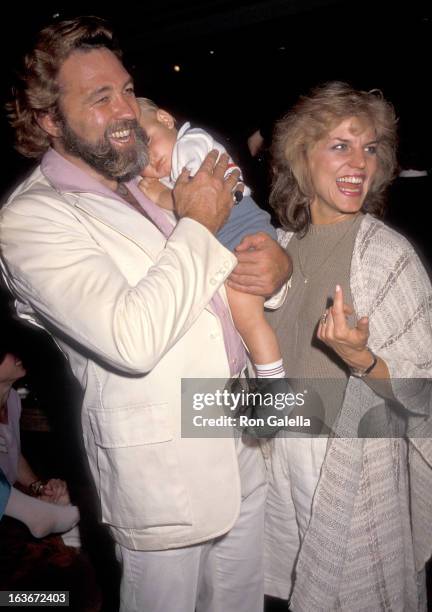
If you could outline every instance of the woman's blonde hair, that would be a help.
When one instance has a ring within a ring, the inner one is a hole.
[[[272,147],[273,175],[270,204],[275,211],[283,228],[306,234],[310,221],[309,205],[314,195],[307,159],[307,152],[332,129],[348,117],[356,117],[374,128],[378,144],[377,151],[377,171],[364,201],[362,209],[376,216],[382,216],[385,204],[384,194],[395,173],[396,165],[396,117],[392,105],[384,99],[380,91],[374,90],[368,92],[356,90],[346,83],[336,81],[327,83],[316,88],[307,96],[302,97],[289,113],[276,124]]]

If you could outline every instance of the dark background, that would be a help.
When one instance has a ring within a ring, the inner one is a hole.
[[[416,148],[429,148],[431,134],[430,85],[432,25],[430,1],[406,0],[402,3],[364,0],[360,3],[335,0],[262,0],[253,2],[216,0],[182,2],[170,0],[137,3],[116,3],[114,9],[102,2],[36,3],[34,7],[9,7],[2,26],[1,46],[3,61],[0,95],[2,102],[7,98],[10,82],[18,60],[38,29],[59,14],[60,19],[81,14],[93,14],[108,18],[118,32],[125,53],[125,62],[135,78],[137,93],[154,99],[181,119],[186,118],[213,130],[219,137],[229,137],[233,151],[243,160],[245,137],[258,125],[287,110],[297,96],[319,82],[337,79],[346,80],[361,88],[380,88],[396,107],[403,133],[416,140]],[[3,170],[0,174],[0,193],[5,193],[28,166],[12,150],[11,136],[3,112],[1,123],[1,133]],[[251,170],[245,169],[249,182],[255,185],[254,165]],[[431,165],[430,154],[424,150],[427,165]],[[181,67],[179,73],[173,70],[174,65]],[[246,156],[243,165],[250,163]]]

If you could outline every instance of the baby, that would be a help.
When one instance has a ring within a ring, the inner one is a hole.
[[[145,98],[138,98],[141,111],[140,123],[148,137],[149,163],[141,172],[143,179],[139,185],[144,194],[161,207],[173,210],[172,190],[177,179],[184,167],[188,168],[193,176],[197,170],[210,150],[217,149],[221,154],[226,152],[223,146],[215,141],[207,132],[198,128],[191,128],[187,122],[178,131],[172,115],[166,111],[157,107],[152,101]],[[274,332],[264,317],[264,298],[236,291],[227,286],[226,289],[234,323],[248,350],[258,378],[281,378],[285,376],[280,349]],[[222,244],[233,251],[246,235],[262,231],[274,236],[274,230],[270,223],[269,216],[256,205],[250,197],[250,189],[245,186],[243,200],[234,207],[228,220],[217,236]],[[228,173],[238,168],[231,159]]]

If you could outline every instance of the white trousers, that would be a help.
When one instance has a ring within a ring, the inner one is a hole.
[[[277,437],[271,442],[267,461],[269,477],[269,488],[266,509],[265,532],[265,593],[283,599],[288,599],[292,590],[295,567],[301,544],[309,524],[316,487],[319,479],[327,445],[327,438],[317,438],[309,437],[299,438]]]
[[[262,485],[243,500],[240,515],[232,529],[226,535],[198,545],[163,551],[134,551],[117,544],[117,553],[123,567],[120,600],[120,612],[262,612],[264,595],[263,565],[264,510],[266,486]]]

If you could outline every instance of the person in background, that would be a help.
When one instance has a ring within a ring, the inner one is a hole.
[[[292,256],[294,269],[289,298],[279,310],[268,317],[278,336],[286,366],[292,377],[311,381],[316,385],[327,413],[333,410],[332,435],[289,437],[279,436],[272,441],[269,465],[270,479],[266,521],[266,593],[287,600],[292,611],[331,610],[426,610],[425,564],[432,551],[432,421],[431,417],[432,339],[432,288],[423,266],[409,242],[379,220],[384,207],[384,193],[394,175],[396,164],[396,120],[393,108],[378,91],[359,91],[342,82],[330,82],[305,95],[277,125],[273,146],[274,177],[270,201],[281,222],[280,242]]]
[[[21,413],[21,403],[18,394],[11,386],[26,374],[22,361],[15,355],[13,350],[7,346],[4,332],[0,341],[0,466],[4,491],[9,490],[8,500],[4,508],[4,513],[25,523],[34,537],[41,538],[51,533],[64,533],[73,528],[79,521],[79,512],[77,507],[71,505],[66,483],[60,479],[50,479],[43,483],[37,477],[21,452],[19,421]]]
[[[10,495],[10,484],[5,476],[3,472],[0,467],[0,521],[3,516],[5,512]]]
[[[426,210],[432,198],[432,178],[430,172],[432,168],[432,157],[423,132],[424,128],[419,118],[411,117],[405,121],[401,120],[399,127],[400,134],[399,157],[399,172],[396,180],[392,183],[389,194],[390,205],[385,212],[385,222],[401,233],[413,243],[423,263],[431,276],[432,272],[432,246],[429,223],[425,222]]]

